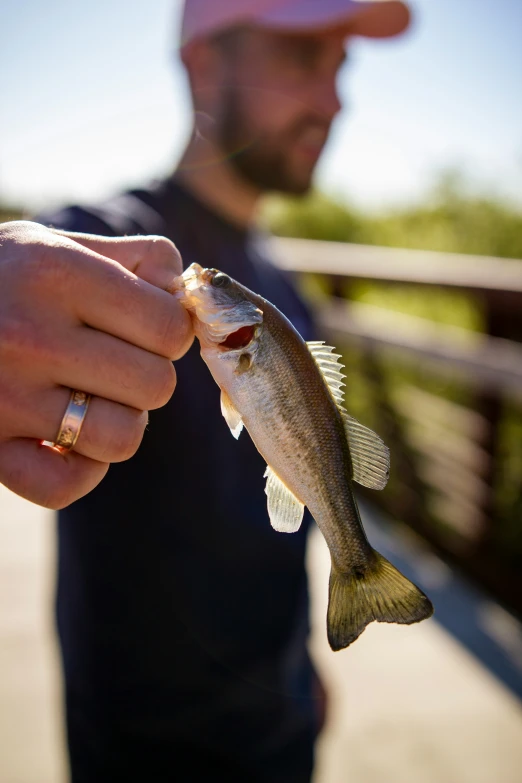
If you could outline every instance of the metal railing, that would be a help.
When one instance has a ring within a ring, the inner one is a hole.
[[[373,426],[390,445],[392,460],[390,484],[383,493],[368,493],[385,511],[406,523],[511,610],[522,616],[522,261],[275,237],[272,247],[277,263],[291,274],[319,276],[323,296],[312,301],[320,334],[341,349],[347,365],[347,405],[351,404],[352,373],[358,376],[359,400]],[[480,312],[484,327],[482,333],[352,300],[351,287],[362,280],[393,286],[412,286],[418,291],[449,290],[465,292]]]

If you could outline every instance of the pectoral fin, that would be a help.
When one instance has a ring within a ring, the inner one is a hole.
[[[267,479],[265,489],[270,520],[273,528],[280,532],[292,533],[297,531],[301,524],[304,512],[304,505],[293,494],[272,470],[268,465],[264,475]]]
[[[232,403],[226,392],[222,388],[221,393],[221,411],[234,437],[238,439],[244,425],[240,414]]]
[[[352,479],[365,487],[381,490],[385,487],[389,477],[390,461],[389,449],[377,434],[357,421],[343,410],[341,412],[349,447],[353,471]]]

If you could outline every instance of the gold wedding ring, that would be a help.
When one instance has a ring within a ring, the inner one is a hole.
[[[64,415],[55,441],[52,445],[53,448],[63,454],[71,450],[77,442],[87,411],[91,397],[92,396],[82,391],[72,390],[67,408]]]

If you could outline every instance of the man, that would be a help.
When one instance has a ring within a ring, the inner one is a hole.
[[[246,434],[235,442],[219,412],[219,392],[195,347],[177,364],[178,386],[171,403],[151,415],[149,429],[134,459],[113,466],[101,486],[59,515],[58,624],[64,664],[69,748],[74,783],[126,780],[160,783],[177,780],[280,783],[309,782],[313,765],[313,745],[319,726],[316,678],[307,652],[308,616],[305,565],[306,523],[296,535],[275,534],[267,519],[262,460]],[[194,110],[194,132],[174,175],[146,189],[133,191],[94,208],[70,208],[45,219],[57,227],[110,236],[156,233],[174,240],[184,260],[221,269],[277,305],[307,339],[312,335],[309,315],[287,280],[269,263],[254,222],[259,199],[268,190],[305,194],[334,117],[340,109],[335,83],[349,35],[387,36],[400,33],[408,25],[408,11],[401,2],[355,3],[350,0],[186,0],[180,52],[188,73]]]

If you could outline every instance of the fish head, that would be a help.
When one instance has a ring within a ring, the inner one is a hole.
[[[203,356],[210,351],[217,351],[224,354],[242,350],[254,342],[263,321],[263,312],[253,300],[251,292],[228,275],[214,268],[204,268],[194,262],[185,271],[179,280],[177,287],[182,304],[192,314],[195,331],[201,345]]]

